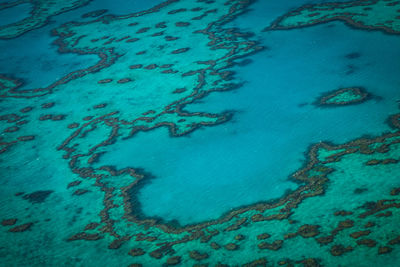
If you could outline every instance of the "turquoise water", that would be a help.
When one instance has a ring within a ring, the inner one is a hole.
[[[215,218],[236,207],[280,197],[286,190],[296,188],[297,184],[287,181],[288,177],[304,164],[304,152],[310,144],[325,141],[336,143],[344,143],[364,135],[376,136],[391,129],[385,122],[388,114],[396,113],[398,106],[396,99],[400,99],[400,92],[396,89],[400,81],[397,73],[400,68],[400,61],[393,62],[391,58],[400,58],[400,38],[376,32],[371,33],[352,30],[340,23],[331,23],[329,28],[325,25],[292,32],[267,32],[262,35],[261,44],[270,48],[247,58],[252,62],[244,66],[233,67],[239,77],[245,84],[239,89],[231,92],[213,93],[198,104],[189,105],[186,109],[193,112],[207,110],[217,113],[227,110],[235,110],[234,120],[226,124],[201,130],[186,138],[170,138],[165,129],[139,134],[134,138],[122,142],[101,158],[100,165],[114,165],[120,168],[138,166],[148,170],[156,177],[137,194],[145,215],[161,217],[166,220],[176,220],[183,224],[189,224]],[[331,89],[355,85],[364,86],[371,93],[380,97],[361,105],[332,110],[319,108],[312,105],[315,97]],[[346,55],[354,52],[360,53],[360,59],[346,59]],[[356,70],[353,74],[345,75],[351,63]],[[138,151],[143,151],[140,157],[135,156]],[[344,39],[351,34],[352,39]],[[204,211],[205,206],[212,207]],[[160,198],[153,198],[156,193]]]
[[[117,15],[138,12],[152,7],[162,2],[161,0],[147,1],[142,2],[135,1],[131,3],[128,1],[96,1],[91,2],[86,6],[54,17],[51,22],[43,28],[28,33],[16,39],[4,41],[0,39],[0,49],[8,52],[0,54],[0,73],[7,74],[12,76],[18,73],[18,77],[24,80],[24,85],[19,89],[28,89],[45,87],[71,72],[94,65],[98,60],[97,56],[85,55],[79,55],[71,53],[67,54],[61,54],[57,51],[57,47],[52,43],[57,39],[49,33],[56,25],[60,25],[69,21],[84,20],[81,16],[91,11],[103,9],[107,9],[107,14],[113,14]],[[17,21],[24,18],[19,18],[13,13],[24,14],[21,10],[13,12],[7,9],[2,12],[9,14],[13,20]],[[13,9],[29,6],[28,4],[20,4]],[[0,19],[0,25],[3,24]]]
[[[391,17],[389,10],[399,10],[399,4],[387,5],[383,11],[371,1],[372,12],[361,8],[363,24],[346,24],[339,19],[308,25],[287,26],[286,30],[267,28],[285,15],[296,17],[299,13],[287,13],[306,4],[334,6],[328,1],[194,1],[120,1],[94,0],[89,2],[71,1],[70,11],[50,13],[66,3],[56,1],[45,11],[47,19],[41,27],[29,28],[16,36],[12,35],[15,28],[5,28],[9,37],[0,36],[0,155],[0,244],[1,266],[167,266],[171,265],[192,266],[196,264],[238,266],[258,262],[259,266],[367,266],[372,263],[395,267],[400,259],[398,223],[400,176],[399,118],[391,116],[399,113],[400,89],[400,52],[399,19]],[[329,107],[318,102],[321,97],[352,87],[362,87],[369,95],[364,101]],[[24,19],[30,10],[16,10],[31,4],[20,5],[2,10],[1,26]],[[230,80],[224,78],[223,71],[232,71]],[[37,1],[35,5],[40,10],[47,2]],[[393,31],[390,35],[380,22]],[[350,2],[357,9],[359,2]]]

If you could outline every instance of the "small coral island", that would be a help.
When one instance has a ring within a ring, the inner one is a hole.
[[[360,87],[346,87],[348,88],[343,88],[333,91],[327,92],[317,99],[314,103],[316,106],[329,107],[359,104],[369,99],[370,95],[364,88]]]

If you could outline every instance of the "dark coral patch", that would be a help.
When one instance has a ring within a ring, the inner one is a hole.
[[[236,244],[233,243],[229,243],[224,246],[226,250],[232,251],[240,249],[238,248],[240,247]]]
[[[144,68],[148,70],[151,70],[156,68],[159,66],[156,64],[150,64],[144,67]]]
[[[198,261],[205,259],[206,259],[210,256],[206,253],[201,253],[195,250],[191,251],[189,253],[190,258],[191,258]]]
[[[393,239],[388,242],[389,245],[393,245],[400,244],[400,235],[398,236],[397,237]]]
[[[378,214],[374,215],[377,217],[388,217],[392,216],[392,211],[389,211],[385,212]]]
[[[175,94],[179,94],[182,93],[186,91],[186,88],[177,88],[171,93]]]
[[[118,84],[122,84],[127,83],[133,81],[129,78],[124,78],[117,81]]]
[[[136,65],[132,65],[128,68],[133,69],[137,69],[142,68],[142,64],[134,64]]]
[[[332,235],[335,235],[341,231],[347,228],[350,228],[354,226],[354,221],[349,219],[348,220],[342,221],[340,221],[337,227],[333,230],[332,231]]]
[[[381,163],[384,165],[391,164],[397,164],[399,161],[396,159],[390,158],[386,158],[388,159],[383,159]]]
[[[66,115],[62,114],[58,114],[60,115],[53,115],[51,118],[52,121],[60,121],[65,119],[66,117]]]
[[[83,18],[93,18],[98,17],[102,15],[108,11],[107,9],[99,9],[101,10],[97,10],[86,13],[81,16]]]
[[[23,232],[28,230],[32,227],[33,223],[24,223],[26,224],[19,225],[12,228],[7,231],[11,232]]]
[[[19,121],[15,124],[19,126],[20,126],[25,124],[29,122],[28,120],[21,120],[23,121]]]
[[[350,252],[354,249],[351,246],[345,247],[342,245],[336,245],[332,246],[330,251],[333,256],[340,256],[344,254],[345,253]]]
[[[394,188],[390,191],[390,195],[395,196],[399,195],[400,193],[400,188]]]
[[[231,225],[227,227],[224,231],[232,231],[240,229],[242,225],[245,225],[247,221],[247,218],[241,218]]]
[[[167,36],[164,37],[166,41],[173,41],[179,39],[179,37]]]
[[[0,116],[0,120],[4,120],[8,122],[6,123],[11,123],[16,122],[22,118],[22,117],[19,116],[15,114],[5,114]]]
[[[150,27],[144,27],[140,29],[135,33],[137,34],[144,33],[148,31],[149,29],[150,31]]]
[[[258,246],[261,249],[267,249],[275,251],[280,249],[281,248],[283,244],[283,240],[275,240],[275,241],[271,243],[263,242],[259,243]]]
[[[351,215],[354,213],[350,211],[340,210],[341,211],[336,211],[334,214],[334,216],[346,216]]]
[[[186,52],[191,48],[185,47],[187,48],[183,48],[177,49],[171,52],[173,54],[178,54]]]
[[[129,38],[131,37],[128,35],[129,36],[125,36],[121,38],[116,40],[116,42],[120,42]]]
[[[391,247],[383,246],[382,248],[382,246],[378,248],[378,253],[379,255],[384,254],[390,253],[393,249]]]
[[[175,256],[168,258],[166,262],[167,265],[177,265],[181,263],[181,257],[179,256]]]
[[[164,64],[159,66],[161,67],[159,68],[170,68],[174,65],[172,64]]]
[[[175,26],[180,27],[185,27],[190,25],[190,23],[188,22],[177,22],[176,21]]]
[[[178,13],[187,11],[187,9],[185,8],[179,8],[181,9],[172,10],[167,13],[170,14],[170,15]]]
[[[93,230],[97,228],[100,224],[95,222],[91,223],[90,223],[86,225],[84,229],[85,231],[89,230]]]
[[[319,263],[321,261],[318,259],[312,258],[308,258],[300,261],[295,262],[298,263],[302,263],[304,267],[319,267],[323,266]]]
[[[90,241],[94,241],[104,238],[99,233],[89,234],[84,232],[80,232],[68,238],[67,241],[85,240]]]
[[[300,227],[298,231],[298,234],[305,238],[313,237],[319,234],[319,225],[304,225]]]
[[[26,113],[31,111],[32,109],[33,111],[33,107],[32,107],[28,106],[30,107],[26,107],[20,110],[21,113]]]
[[[153,33],[151,36],[153,37],[162,36],[164,33],[164,31],[160,31],[160,32]]]
[[[241,234],[237,235],[236,235],[234,239],[240,241],[245,239],[245,236]]]
[[[76,189],[78,190],[74,191],[72,195],[79,196],[87,193],[91,191],[84,189]]]
[[[140,40],[139,38],[131,38],[125,41],[128,43],[131,43],[136,42]]]
[[[365,228],[369,228],[374,226],[377,225],[373,222],[370,221],[368,222],[364,225]]]
[[[381,163],[381,161],[376,159],[372,159],[368,161],[365,163],[367,166],[372,166],[377,165]]]
[[[25,194],[22,198],[29,201],[29,202],[34,203],[42,203],[55,191],[49,190],[41,190],[29,194]]]
[[[261,267],[267,266],[267,265],[268,262],[266,258],[260,258],[244,264],[243,267],[256,267],[261,266],[259,267],[263,266]]]
[[[142,113],[143,116],[146,116],[151,114],[155,114],[157,112],[153,110],[149,110],[147,111]]]
[[[377,242],[371,239],[359,239],[358,241],[357,239],[357,244],[360,245],[364,245],[368,247],[375,247],[377,243]]]
[[[162,22],[158,23],[154,26],[157,28],[164,28],[168,27],[164,24],[167,22]]]
[[[322,245],[326,245],[332,242],[333,242],[334,236],[332,235],[328,235],[330,236],[326,236],[320,237],[316,239],[319,244]]]
[[[174,74],[178,72],[177,70],[167,69],[168,70],[164,70],[160,73],[167,74]]]
[[[112,79],[102,79],[104,80],[100,80],[96,83],[101,84],[106,84],[112,82]]]
[[[150,252],[149,255],[154,258],[156,259],[160,259],[164,256],[163,253],[162,253],[158,250],[157,250]]]
[[[133,248],[135,249],[131,249],[128,254],[134,257],[144,255],[145,253],[145,251],[141,248]]]
[[[214,242],[213,242],[209,245],[215,250],[217,250],[221,248],[221,247],[218,243]]]
[[[257,236],[258,241],[259,240],[262,240],[267,239],[271,237],[271,235],[267,233],[264,233]]]
[[[77,186],[77,185],[81,184],[81,181],[77,180],[77,181],[70,182],[67,186],[67,190],[68,189],[71,187]]]
[[[14,225],[17,221],[17,219],[13,218],[11,219],[4,219],[1,223],[1,225],[6,226],[10,226]]]
[[[45,109],[49,108],[54,107],[55,103],[53,102],[48,102],[50,103],[45,103],[40,106],[44,109]]]
[[[92,117],[94,116],[87,116],[83,118],[84,121],[88,121],[94,118]]]
[[[136,240],[137,241],[143,241],[145,240],[149,242],[153,242],[157,240],[157,237],[151,236],[147,236],[141,233],[137,235]]]
[[[93,109],[99,109],[104,108],[108,105],[105,103],[100,103],[102,104],[98,104],[94,106],[93,105]]]
[[[9,133],[10,133],[18,131],[20,128],[16,126],[11,126],[13,127],[9,127],[3,130],[5,131],[2,132]]]
[[[69,129],[73,129],[79,127],[79,123],[72,123],[67,126]]]
[[[202,15],[191,18],[191,20],[200,20],[206,16],[206,14],[202,14]]]
[[[351,233],[350,236],[355,239],[359,238],[359,237],[368,235],[372,232],[370,230],[367,230],[363,231],[359,231]]]
[[[122,239],[115,239],[114,241],[109,244],[108,249],[119,249],[123,244],[126,240]]]
[[[45,114],[47,115],[40,116],[39,119],[41,121],[49,120],[53,117],[52,116],[51,114]]]

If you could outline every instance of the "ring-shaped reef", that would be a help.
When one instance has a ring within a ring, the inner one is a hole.
[[[314,105],[321,107],[333,107],[349,105],[360,104],[368,100],[371,96],[365,89],[361,87],[346,87],[348,88],[343,88],[325,93],[314,102]]]

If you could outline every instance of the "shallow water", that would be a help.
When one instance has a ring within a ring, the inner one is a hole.
[[[328,1],[229,1],[224,6],[224,1],[116,1],[96,0],[60,2],[47,7],[47,22],[24,30],[4,26],[11,17],[17,22],[28,15],[13,8],[2,10],[0,38],[0,173],[2,194],[0,198],[0,252],[5,266],[102,265],[121,265],[140,264],[145,266],[206,264],[236,266],[257,261],[262,266],[306,266],[320,264],[324,266],[365,266],[370,263],[394,266],[400,256],[398,246],[400,149],[398,144],[400,120],[392,115],[398,114],[400,95],[400,21],[394,14],[399,7],[397,3],[383,5],[371,3],[367,8],[339,0],[336,5],[362,15],[354,21],[328,18],[338,13]],[[366,95],[357,100],[339,103],[327,106],[322,100],[347,88],[361,88]],[[308,12],[307,6],[296,13],[289,13],[305,4],[315,5],[320,10],[302,18],[302,12]],[[69,10],[59,14],[55,10],[69,3]],[[318,24],[314,20],[324,11],[327,15]],[[289,24],[296,17],[301,17],[296,25]]]

